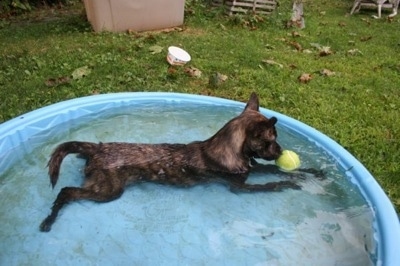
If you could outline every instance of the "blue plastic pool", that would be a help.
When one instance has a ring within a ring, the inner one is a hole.
[[[268,117],[275,115],[278,119],[279,142],[283,147],[295,150],[301,157],[303,166],[321,169],[328,174],[327,180],[318,180],[310,177],[300,181],[303,190],[275,193],[235,194],[222,185],[212,184],[183,189],[153,184],[143,184],[129,188],[121,198],[113,202],[102,204],[84,201],[72,203],[63,210],[50,233],[42,233],[37,229],[40,223],[48,214],[52,203],[61,187],[79,185],[82,179],[83,160],[71,155],[65,160],[57,186],[52,190],[48,179],[46,165],[49,155],[58,143],[74,139],[91,141],[168,142],[184,143],[208,138],[226,122],[242,111],[243,103],[212,97],[171,93],[119,93],[86,97],[58,103],[23,115],[0,125],[0,191],[2,199],[0,210],[0,265],[205,265],[396,265],[400,260],[400,227],[397,215],[389,199],[365,167],[337,143],[314,129],[296,120],[266,109],[260,111]],[[253,173],[250,182],[282,178],[268,173]]]

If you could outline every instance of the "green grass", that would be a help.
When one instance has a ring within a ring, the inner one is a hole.
[[[335,140],[357,157],[377,179],[396,207],[400,211],[400,167],[398,161],[400,157],[400,125],[398,121],[400,104],[400,81],[399,40],[400,15],[391,21],[386,19],[376,20],[369,17],[376,11],[366,11],[350,16],[346,15],[350,10],[352,2],[346,0],[305,2],[306,29],[284,28],[285,22],[290,16],[291,0],[281,0],[279,9],[261,22],[254,16],[224,16],[220,9],[211,8],[200,0],[187,2],[185,21],[182,31],[142,33],[94,33],[82,14],[83,8],[79,2],[62,10],[42,10],[0,22],[0,122],[6,121],[26,112],[63,100],[94,94],[127,91],[169,91],[211,95],[244,101],[253,90],[260,95],[262,106],[288,115],[314,127]],[[165,59],[166,50],[169,45],[178,45],[189,51],[192,56],[190,65],[203,71],[199,79],[188,76],[182,68],[170,69]],[[84,77],[59,84],[45,84],[54,79],[70,77],[74,70],[86,66],[90,70]],[[229,76],[226,82],[217,87],[209,85],[209,77],[216,72]],[[314,44],[330,47],[331,55],[320,56]],[[307,83],[300,83],[297,78],[304,73],[312,73],[312,80]],[[332,76],[323,76],[318,73],[323,69],[328,69],[336,73]],[[155,45],[163,47],[163,52],[152,54],[150,48]],[[284,67],[268,64],[262,61],[273,60]],[[294,49],[293,41],[302,46],[302,52]],[[293,36],[292,31],[298,32],[301,36]]]

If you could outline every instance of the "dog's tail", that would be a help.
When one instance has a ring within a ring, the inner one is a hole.
[[[50,180],[53,189],[58,180],[61,164],[63,160],[68,154],[73,153],[77,153],[85,157],[90,157],[95,154],[99,147],[99,144],[87,142],[70,141],[72,142],[66,142],[61,144],[54,150],[48,163]]]

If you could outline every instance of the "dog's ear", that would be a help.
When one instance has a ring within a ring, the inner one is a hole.
[[[268,125],[269,127],[273,127],[277,122],[277,118],[275,117],[271,117],[268,121]]]
[[[251,110],[255,111],[259,111],[259,102],[257,94],[253,92],[250,97],[248,102],[244,110],[244,111]]]

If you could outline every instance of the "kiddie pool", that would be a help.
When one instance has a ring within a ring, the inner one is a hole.
[[[52,192],[48,181],[46,163],[51,152],[57,144],[87,133],[85,140],[94,141],[188,142],[207,138],[226,122],[242,111],[244,103],[213,97],[172,93],[116,93],[79,98],[51,105],[20,116],[0,125],[0,190],[2,201],[0,220],[3,224],[0,230],[0,265],[111,265],[129,264],[140,265],[290,265],[397,265],[400,261],[400,229],[398,217],[390,201],[376,181],[362,164],[337,143],[318,131],[298,121],[276,112],[261,108],[261,112],[268,117],[278,117],[278,132],[282,131],[283,138],[280,143],[295,149],[300,153],[312,146],[311,154],[317,154],[315,150],[327,156],[326,160],[319,158],[308,161],[305,151],[303,163],[332,172],[342,171],[344,177],[334,174],[330,184],[307,177],[303,182],[305,190],[236,195],[220,185],[197,186],[186,190],[151,184],[130,187],[120,199],[111,203],[99,204],[88,202],[72,203],[61,211],[58,219],[49,233],[41,233],[38,229],[40,222],[49,213],[51,205],[61,187],[80,183],[83,162],[73,156],[65,159],[58,184]],[[102,117],[116,117],[115,127],[97,122]],[[349,193],[335,185],[335,190],[321,191],[322,187],[343,182]],[[345,250],[352,245],[364,258],[358,260]],[[338,203],[347,197],[355,206]],[[321,202],[307,202],[307,198],[316,196]],[[169,127],[178,127],[178,132],[169,132]],[[298,139],[305,142],[303,149],[297,143]],[[194,118],[192,113],[193,109],[200,109]],[[328,207],[318,207],[323,202],[328,202]],[[137,112],[141,114],[132,118],[127,116]],[[223,204],[232,204],[221,210]],[[316,250],[322,245],[326,250]],[[186,115],[191,119],[181,119]],[[294,211],[286,211],[293,206]]]

